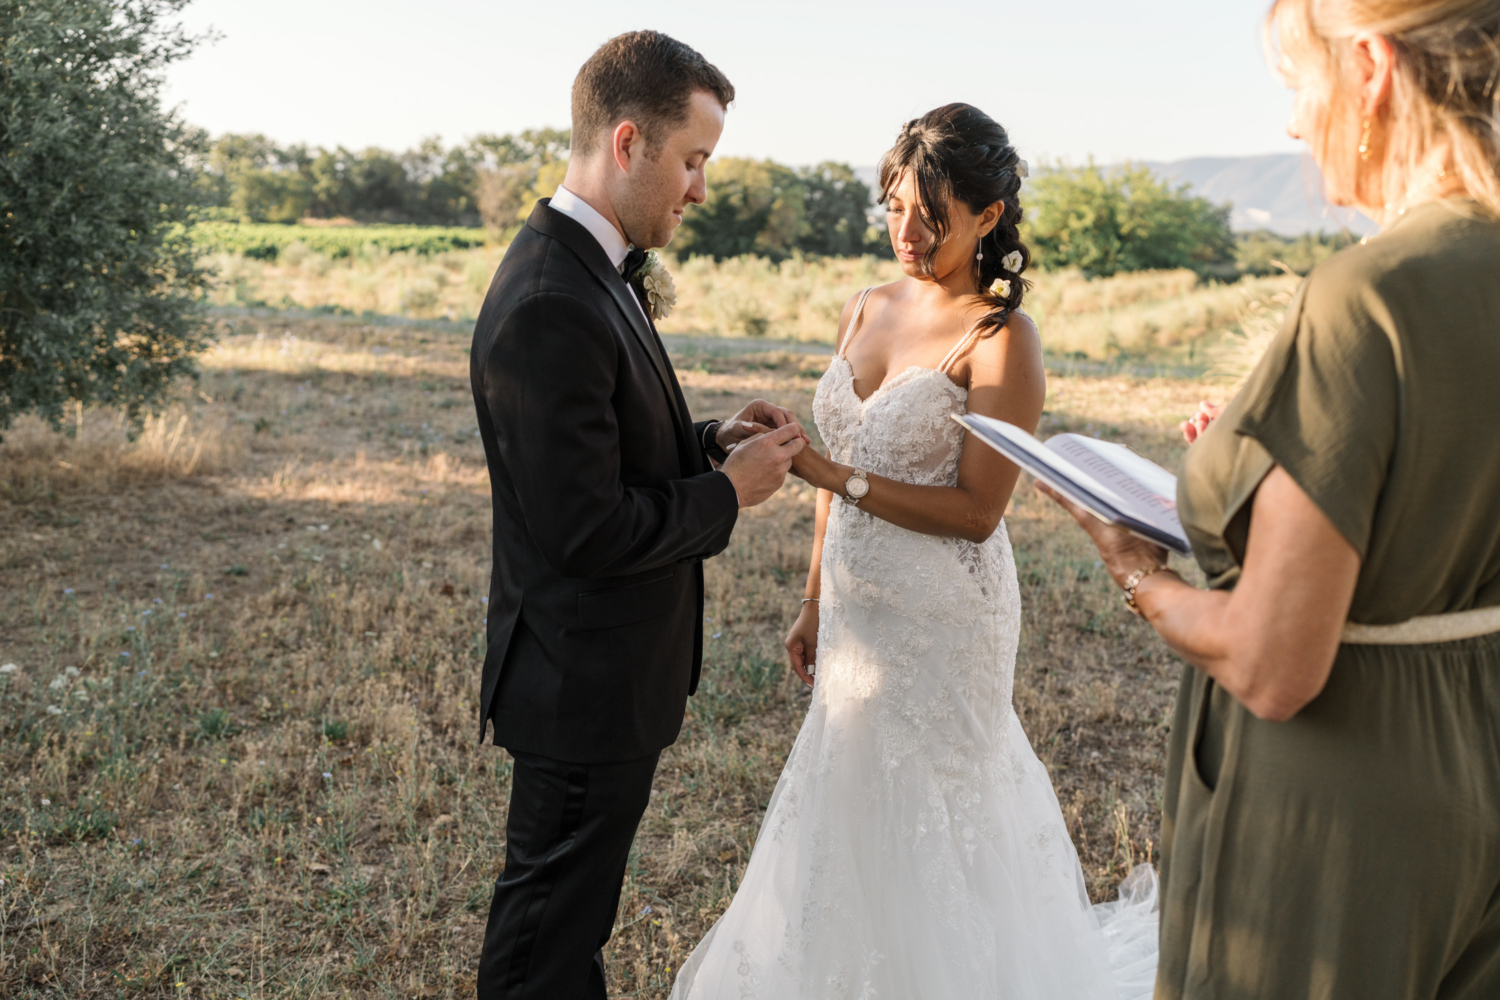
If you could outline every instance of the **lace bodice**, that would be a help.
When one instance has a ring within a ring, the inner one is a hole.
[[[933,486],[956,486],[958,465],[965,431],[950,417],[964,413],[968,390],[955,384],[944,370],[912,366],[891,377],[863,402],[854,391],[852,366],[843,354],[837,355],[818,385],[813,405],[816,424],[834,460],[897,481]]]

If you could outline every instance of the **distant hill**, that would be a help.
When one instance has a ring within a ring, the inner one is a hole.
[[[1169,162],[1146,162],[1160,176],[1190,184],[1194,193],[1218,204],[1232,203],[1231,226],[1238,232],[1267,229],[1287,237],[1320,231],[1335,233],[1344,227],[1361,236],[1376,230],[1375,224],[1354,210],[1326,206],[1321,193],[1321,178],[1316,166],[1308,156],[1296,153],[1241,157],[1201,157]],[[856,176],[873,189],[876,181],[876,167],[856,168]]]
[[[1356,211],[1328,206],[1322,197],[1321,176],[1313,160],[1304,154],[1276,154],[1244,157],[1202,157],[1148,165],[1161,176],[1191,184],[1194,193],[1218,204],[1232,203],[1231,226],[1237,231],[1267,229],[1288,237],[1319,231],[1334,233],[1345,227],[1361,236],[1376,230],[1375,224]]]

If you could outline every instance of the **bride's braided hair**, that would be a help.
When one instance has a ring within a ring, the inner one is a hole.
[[[931,276],[936,254],[947,238],[950,198],[956,198],[977,213],[997,201],[1005,204],[997,225],[981,240],[978,249],[983,257],[971,261],[980,295],[991,305],[991,311],[979,321],[986,337],[1001,329],[1019,307],[1031,283],[1019,275],[1029,267],[1032,255],[1018,234],[1022,211],[1018,194],[1028,169],[1009,139],[1006,130],[982,111],[968,104],[954,103],[936,109],[905,124],[894,146],[882,157],[879,180],[883,205],[905,172],[914,176],[920,203],[915,208],[936,238],[922,257],[922,270]],[[1013,272],[1004,269],[1001,262],[1013,252],[1019,252],[1020,262]],[[1002,296],[991,289],[993,282],[1003,278],[1009,282],[1009,294]]]

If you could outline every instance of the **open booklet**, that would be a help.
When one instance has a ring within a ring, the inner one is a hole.
[[[954,415],[953,419],[1011,461],[1107,523],[1113,524],[1145,539],[1185,555],[1192,551],[1176,512],[1176,476],[1124,446],[1068,432],[1051,437],[1044,444],[1028,432],[1012,424],[978,414]]]

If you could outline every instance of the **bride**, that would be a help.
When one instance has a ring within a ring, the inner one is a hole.
[[[863,291],[843,310],[837,355],[817,388],[813,411],[831,457],[804,450],[793,470],[820,490],[807,598],[786,643],[794,670],[814,687],[812,704],[772,797],[742,883],[728,909],[681,968],[672,996],[681,1000],[881,998],[885,1000],[1049,1000],[1149,996],[1156,963],[1154,877],[1147,868],[1131,878],[1119,902],[1090,908],[1079,864],[1045,768],[1034,755],[1012,707],[1012,679],[1021,617],[1016,570],[1002,517],[1019,472],[987,447],[963,448],[963,429],[949,417],[969,410],[1034,429],[1043,408],[1045,381],[1037,329],[1020,309],[1030,255],[1018,235],[1020,186],[1026,170],[1002,127],[976,108],[953,103],[908,123],[881,163],[880,185],[903,281]]]

